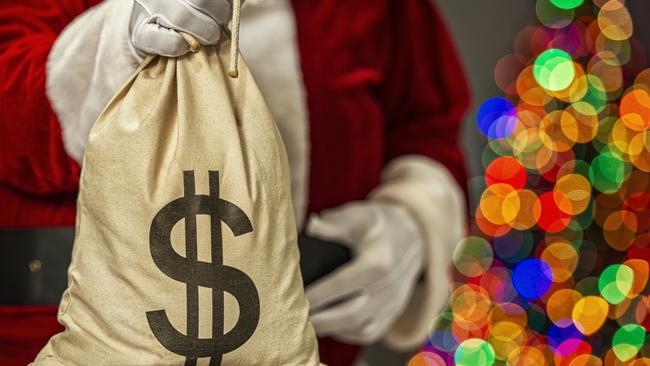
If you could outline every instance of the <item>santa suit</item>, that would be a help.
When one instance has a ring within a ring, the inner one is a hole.
[[[379,194],[405,204],[420,224],[427,247],[428,267],[407,309],[385,338],[395,346],[412,347],[425,339],[429,322],[444,303],[447,289],[444,267],[463,226],[458,214],[462,201],[457,196],[465,181],[463,159],[457,143],[460,121],[469,100],[463,73],[444,25],[430,0],[364,0],[348,1],[326,0],[249,0],[242,12],[242,52],[278,124],[290,158],[294,205],[299,228],[310,213]],[[79,121],[99,113],[125,76],[93,73],[100,62],[121,62],[109,54],[98,54],[96,45],[102,41],[97,35],[83,40],[85,47],[72,56],[65,52],[74,47],[70,27],[100,1],[94,0],[24,0],[19,2],[5,1],[0,7],[0,204],[0,228],[70,226],[75,224],[75,202],[83,148],[89,127]],[[0,305],[0,365],[23,365],[32,359],[51,335],[61,330],[56,321],[56,307]],[[320,339],[321,361],[330,365],[348,365],[354,360],[359,347],[327,339]],[[90,78],[104,78],[103,82],[116,86],[94,91]],[[441,204],[421,198],[434,195],[453,201]],[[88,22],[87,28],[107,26],[99,18]],[[128,75],[136,65],[124,65],[123,72]],[[69,88],[69,83],[90,87]]]

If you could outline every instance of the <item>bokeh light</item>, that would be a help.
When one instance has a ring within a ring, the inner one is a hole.
[[[484,238],[471,236],[462,240],[455,248],[453,256],[453,261],[456,268],[460,273],[467,277],[474,277],[484,274],[490,267],[493,260],[493,251],[491,245]]]
[[[634,271],[629,267],[625,265],[614,264],[605,269],[600,276],[598,285],[602,297],[611,304],[618,304],[624,300],[632,289],[634,275]]]
[[[408,366],[445,366],[446,364],[443,358],[439,355],[432,352],[419,352],[409,360]]]
[[[514,130],[517,124],[517,121],[515,109],[512,103],[503,98],[496,97],[487,100],[480,106],[477,115],[477,123],[481,132],[487,136],[494,139],[504,138],[510,135]]]
[[[455,358],[454,356],[455,365],[460,366],[490,366],[494,364],[495,358],[494,348],[487,342],[481,339],[474,338],[463,341],[458,347],[455,352]]]
[[[577,329],[585,335],[591,335],[598,331],[602,326],[607,318],[609,310],[609,305],[603,298],[596,296],[585,296],[578,300],[571,309],[571,318]]]
[[[518,264],[513,271],[513,284],[518,293],[523,297],[530,300],[537,299],[545,295],[550,288],[553,281],[553,273],[551,267],[544,261],[532,258],[523,261]]]
[[[513,41],[513,52],[503,56],[495,66],[494,81],[504,95],[486,100],[478,109],[477,126],[488,140],[480,158],[485,175],[470,179],[470,189],[478,194],[471,203],[472,219],[468,237],[459,242],[453,253],[454,282],[448,308],[432,323],[429,344],[409,364],[541,366],[650,366],[650,342],[645,342],[650,328],[650,119],[650,69],[643,70],[645,58],[634,36],[633,24],[624,0],[535,0],[535,11],[540,24],[524,28]]]
[[[550,0],[537,0],[536,7],[536,14],[541,23],[552,29],[560,29],[570,25],[575,15],[574,9],[563,9],[557,6]]]
[[[579,7],[585,1],[583,0],[551,0],[551,3],[561,9],[573,9]]]
[[[516,158],[509,156],[505,156],[496,159],[490,163],[486,170],[485,177],[487,185],[498,183],[506,183],[516,189],[521,189],[525,187],[527,177],[525,168]]]
[[[640,350],[645,341],[645,329],[641,326],[637,324],[626,324],[616,331],[613,337],[612,344],[613,351],[619,360],[623,361],[627,361],[633,358]]]
[[[559,49],[549,49],[538,56],[535,61],[533,71],[535,79],[542,87],[551,91],[557,91],[565,89],[570,86],[574,79],[575,75],[575,69],[573,61],[570,55],[564,51]]]
[[[598,24],[603,35],[612,40],[626,40],[633,34],[633,28],[632,19],[623,2],[616,0],[610,0],[602,6],[598,16]]]

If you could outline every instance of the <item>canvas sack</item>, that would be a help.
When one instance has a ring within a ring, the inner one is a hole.
[[[274,121],[246,65],[241,61],[237,79],[227,76],[230,41],[224,40],[221,44],[177,58],[149,57],[109,104],[91,129],[81,174],[74,248],[68,287],[61,301],[58,318],[66,330],[52,337],[32,365],[132,366],[191,365],[319,365],[317,345],[302,287],[286,153]]]

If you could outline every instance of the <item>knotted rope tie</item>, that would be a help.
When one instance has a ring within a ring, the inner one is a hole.
[[[227,73],[231,78],[238,78],[239,45],[240,24],[241,4],[241,0],[233,0],[233,11],[231,37],[231,47],[230,51],[231,55],[229,69]],[[201,45],[194,36],[185,32],[179,32],[185,41],[190,45],[192,52],[197,52],[201,49]]]

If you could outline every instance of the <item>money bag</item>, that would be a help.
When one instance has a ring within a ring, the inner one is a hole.
[[[63,296],[57,318],[66,330],[52,337],[32,365],[141,365],[145,366],[178,365],[319,365],[317,346],[300,277],[296,228],[292,209],[288,163],[281,137],[261,94],[244,62],[240,63],[238,78],[227,77],[230,41],[224,40],[221,44],[177,58],[149,57],[111,101],[90,131],[81,174],[73,258],[68,273],[68,287]]]

